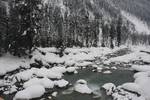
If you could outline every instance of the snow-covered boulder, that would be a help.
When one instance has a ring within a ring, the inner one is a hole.
[[[69,82],[63,79],[55,81],[54,80],[55,85],[61,88],[66,87],[69,83]]]
[[[47,78],[37,79],[39,78],[34,78],[24,83],[23,87],[25,88],[35,85],[41,85],[45,88],[53,88],[54,86],[54,82]]]
[[[82,80],[78,80],[76,83],[75,88],[74,86],[75,91],[80,92],[78,93],[82,93],[85,94],[83,93],[87,94],[91,94],[92,92],[92,91],[88,86],[86,81],[81,79]]]
[[[35,86],[31,86],[21,91],[17,92],[14,98],[14,100],[27,100],[40,97],[45,93],[45,88],[43,86],[39,85],[33,85]]]
[[[132,69],[140,72],[145,72],[150,71],[150,65],[134,65],[133,64]]]
[[[102,88],[106,90],[106,94],[108,95],[112,95],[115,91],[116,90],[116,86],[112,83],[107,83],[103,85]]]
[[[84,67],[89,66],[93,64],[92,62],[84,61],[82,62],[78,63],[80,62],[76,63],[76,66],[79,66]]]
[[[136,93],[141,94],[141,88],[138,84],[134,83],[126,83],[121,86],[121,87],[126,90]]]
[[[103,72],[105,74],[111,74],[112,72],[108,70]]]
[[[45,68],[38,69],[36,73],[35,74],[39,77],[46,77],[52,79],[59,79],[64,75],[62,74],[66,72],[66,68],[64,67],[54,67],[49,69]]]
[[[69,67],[66,69],[68,73],[74,73],[76,71],[77,67]]]
[[[15,76],[19,82],[21,80],[26,81],[32,78],[33,74],[37,71],[37,68],[32,68],[28,70],[26,70],[22,72],[17,73]]]
[[[0,87],[4,86],[4,80],[0,80]]]
[[[54,97],[56,97],[58,93],[59,92],[53,92],[51,95]]]

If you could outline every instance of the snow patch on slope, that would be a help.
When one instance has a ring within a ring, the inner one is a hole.
[[[135,16],[127,12],[123,11],[121,11],[121,13],[124,17],[135,25],[135,28],[138,33],[150,34],[150,31],[148,26],[146,22],[143,22],[143,21],[139,19]]]

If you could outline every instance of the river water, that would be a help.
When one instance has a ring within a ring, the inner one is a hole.
[[[127,82],[132,82],[134,81],[133,76],[134,73],[132,71],[128,70],[121,69],[116,70],[112,70],[112,73],[110,74],[105,74],[96,72],[92,72],[91,69],[82,69],[84,70],[79,70],[79,73],[78,74],[70,75],[65,75],[64,78],[65,79],[71,83],[71,84],[75,84],[76,81],[80,79],[83,79],[87,81],[89,88],[90,88],[94,91],[94,95],[90,95],[82,94],[72,91],[71,88],[67,90],[60,92],[55,99],[56,100],[112,100],[112,98],[108,96],[106,96],[105,92],[101,89],[99,88],[106,83],[110,83],[110,82],[115,84],[117,86]]]
[[[57,97],[50,99],[48,99],[51,94],[52,93],[46,93],[42,98],[34,99],[35,100],[112,100],[112,98],[108,96],[106,96],[105,92],[101,89],[99,88],[106,83],[113,83],[117,86],[127,82],[133,82],[133,75],[134,73],[132,71],[123,69],[112,70],[112,73],[110,74],[105,74],[96,72],[92,72],[90,68],[88,69],[89,68],[85,69],[79,70],[77,74],[71,74],[73,75],[65,74],[63,78],[68,81],[72,84],[72,87],[67,88],[63,89],[57,89],[55,90],[59,92],[58,93]],[[76,82],[76,81],[80,79],[83,79],[87,81],[89,88],[93,90],[94,92],[95,93],[90,95],[86,94],[81,94],[77,92],[73,91],[73,86]],[[12,100],[14,95],[14,94],[10,95],[3,95],[4,99],[5,100]]]

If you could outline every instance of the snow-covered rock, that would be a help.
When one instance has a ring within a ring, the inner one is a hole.
[[[105,74],[111,74],[112,72],[108,70],[103,72]]]
[[[4,75],[8,72],[14,71],[15,70],[19,68],[21,67],[19,66],[27,68],[31,67],[29,65],[29,60],[24,58],[15,57],[9,54],[6,54],[1,57],[0,58],[0,76]]]
[[[122,88],[127,90],[130,91],[141,94],[141,89],[139,85],[135,83],[126,83],[121,86]]]
[[[108,95],[112,95],[115,91],[116,90],[116,86],[112,83],[107,83],[103,85],[102,88],[104,88],[106,91],[107,96]]]
[[[93,64],[92,63],[92,62],[85,61],[81,63],[76,63],[76,66],[80,66],[85,67]]]
[[[66,72],[73,73],[76,71],[77,67],[69,67],[66,69],[68,71]]]
[[[145,72],[150,71],[150,65],[132,65],[132,69],[140,72]]]
[[[78,93],[82,93],[85,94],[83,93],[87,94],[91,94],[92,92],[92,91],[88,86],[86,81],[81,79],[82,80],[78,80],[76,83],[75,88],[74,86],[75,91],[80,92]]]
[[[0,80],[0,87],[4,86],[4,80]]]
[[[54,97],[56,97],[58,93],[59,92],[53,92],[51,95]]]
[[[66,87],[69,83],[69,82],[63,79],[55,81],[54,80],[55,85],[61,88],[64,87]]]
[[[45,93],[45,88],[43,86],[39,85],[34,85],[32,86],[31,86],[21,91],[17,92],[17,93],[14,98],[14,100],[26,100],[40,97]]]
[[[22,80],[25,81],[26,81],[32,78],[33,74],[35,73],[37,69],[35,68],[31,68],[31,69],[23,71],[24,72],[20,72],[15,75],[18,81]]]
[[[41,85],[45,88],[53,88],[54,86],[54,82],[47,78],[37,79],[39,78],[34,78],[24,83],[23,87],[25,88],[35,85]]]
[[[108,60],[104,62],[107,64],[108,64],[112,62],[123,62],[127,63],[133,61],[137,61],[141,60],[147,62],[149,62],[150,56],[150,55],[147,54],[139,51],[135,51],[135,52],[121,56],[111,58]]]

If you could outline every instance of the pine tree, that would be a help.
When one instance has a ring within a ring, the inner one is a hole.
[[[115,27],[114,22],[111,23],[110,34],[110,48],[113,49],[114,47],[113,40],[114,42],[115,32]]]
[[[121,39],[122,27],[122,19],[121,14],[118,19],[117,28],[117,46],[119,47],[121,44]]]
[[[8,19],[6,4],[5,6],[6,2],[4,1],[0,1],[0,53],[3,53],[7,51],[7,45],[6,44],[8,32],[9,22],[9,17]]]
[[[40,25],[39,26],[40,16],[40,10],[42,5],[41,4],[41,0],[15,0],[14,5],[12,9],[12,17],[11,15],[12,20],[12,24],[10,30],[15,30],[15,32],[11,35],[12,39],[11,48],[9,49],[13,50],[14,54],[14,55],[18,55],[25,54],[27,49],[29,52],[27,53],[30,53],[32,48],[34,45],[36,36],[37,36],[39,31]],[[17,26],[14,26],[15,22]]]

